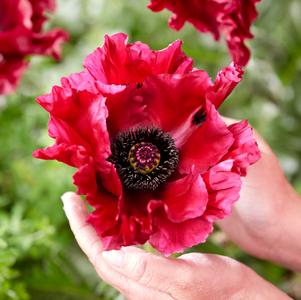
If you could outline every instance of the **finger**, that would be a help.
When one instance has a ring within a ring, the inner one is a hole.
[[[189,265],[184,261],[161,257],[133,247],[126,247],[119,251],[105,251],[102,255],[105,261],[123,275],[130,279],[135,281],[140,284],[147,287],[157,289],[168,294],[172,297],[176,293],[177,289],[191,284],[191,280],[193,273]]]
[[[194,284],[189,291],[192,300],[193,299],[247,299],[240,294],[240,290],[242,289],[242,283],[246,276],[246,269],[243,265],[231,258],[219,255],[209,254],[190,253],[179,256],[179,259],[184,261],[192,267],[194,280],[198,284]]]
[[[173,299],[211,299],[212,291],[217,291],[217,285],[223,291],[227,290],[227,284],[221,284],[220,279],[226,276],[225,282],[237,283],[242,279],[240,264],[231,259],[224,257],[215,255],[193,254],[188,254],[183,256],[178,259],[170,259],[157,256],[132,247],[122,248],[122,251],[113,251],[103,252],[102,257],[121,274],[138,283],[149,288],[157,288],[158,290],[167,294]],[[215,299],[222,299],[222,295],[219,296]]]
[[[92,264],[95,264],[95,261],[101,252],[102,250],[102,246],[100,240],[92,226],[86,222],[88,214],[87,208],[86,208],[82,199],[76,194],[72,192],[66,192],[61,198],[63,202],[64,206],[64,210],[69,222],[72,231],[80,247],[90,260]]]
[[[112,268],[112,264],[106,262],[102,259],[98,259],[97,264],[97,271],[100,276],[108,283],[116,289],[122,294],[129,300],[152,300],[156,299],[169,300],[176,300],[167,292],[159,291],[158,289],[145,286],[134,280],[121,273],[114,268]]]
[[[101,255],[102,251],[102,245],[93,227],[86,222],[88,212],[81,198],[76,193],[68,192],[61,197],[64,204],[64,209],[69,222],[70,226],[79,245],[83,251],[88,257],[94,266],[97,272],[105,281],[113,286],[129,299],[132,300],[144,300],[161,299],[172,300],[172,298],[166,294],[154,289],[147,288],[121,274],[115,270],[109,265],[104,262]]]

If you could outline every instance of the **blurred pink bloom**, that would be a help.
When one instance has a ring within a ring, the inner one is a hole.
[[[170,27],[176,30],[180,30],[186,21],[192,23],[195,28],[201,32],[205,33],[210,32],[216,40],[219,40],[222,34],[225,36],[230,53],[233,61],[241,66],[245,66],[250,58],[250,52],[245,44],[245,40],[253,38],[253,36],[250,31],[250,27],[256,18],[257,14],[255,6],[261,0],[176,0],[152,0],[148,7],[153,11],[158,12],[164,9],[170,10],[173,14],[169,21]]]
[[[56,29],[46,32],[42,32],[42,26],[47,19],[45,15],[46,11],[54,11],[55,7],[55,0],[1,0],[0,3],[0,94],[6,94],[12,92],[16,87],[23,73],[26,69],[28,65],[26,58],[29,55],[46,55],[51,56],[56,59],[60,59],[61,44],[68,39],[68,34],[60,29]]]

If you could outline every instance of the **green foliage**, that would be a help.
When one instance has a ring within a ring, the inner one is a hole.
[[[140,40],[149,44],[152,48],[159,49],[176,39],[183,39],[185,52],[194,58],[196,66],[207,69],[213,78],[218,70],[229,63],[229,57],[225,45],[214,43],[210,36],[200,35],[188,24],[182,32],[173,32],[166,26],[169,13],[154,14],[146,9],[147,1],[125,0],[106,1],[102,0],[59,0],[57,14],[53,17],[52,26],[61,26],[71,33],[71,41],[65,48],[64,59],[58,64],[46,58],[31,58],[31,68],[27,73],[17,94],[0,99],[0,300],[81,299],[85,300],[100,299],[108,300],[121,299],[115,291],[99,280],[94,271],[75,243],[67,224],[59,198],[65,190],[74,190],[71,177],[73,169],[54,162],[36,161],[31,156],[32,150],[51,144],[46,128],[48,115],[33,101],[35,97],[50,90],[51,86],[58,83],[60,77],[80,70],[83,58],[90,52],[102,43],[102,34],[123,31],[129,34],[132,41]],[[265,0],[259,5],[261,14],[253,29],[256,38],[250,42],[253,58],[246,71],[245,79],[223,107],[223,113],[234,118],[248,118],[251,122],[273,147],[279,156],[286,173],[296,188],[301,192],[301,175],[300,171],[301,147],[300,131],[301,105],[301,53],[301,3],[297,0]],[[260,261],[245,254],[223,236],[221,232],[217,231],[206,244],[195,247],[190,251],[212,252],[231,256],[249,265],[266,278],[280,287],[285,289],[297,298],[293,283],[300,282],[293,274],[284,269],[267,262]]]

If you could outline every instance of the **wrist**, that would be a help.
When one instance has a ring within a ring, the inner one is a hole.
[[[280,219],[275,230],[274,238],[273,242],[269,244],[266,250],[264,259],[265,258],[272,260],[278,263],[296,271],[301,271],[301,240],[297,237],[300,236],[301,226],[301,197],[292,190],[286,200],[285,210],[283,209],[282,213],[274,217]]]
[[[286,180],[283,184],[281,195],[276,194],[273,200],[273,205],[265,206],[261,207],[263,219],[262,224],[257,222],[253,227],[246,227],[244,236],[245,238],[244,243],[241,245],[246,251],[255,256],[264,259],[270,260],[297,271],[301,271],[301,240],[297,238],[300,234],[301,226],[301,198],[296,193],[289,183]]]
[[[263,300],[269,299],[278,300],[287,300],[292,299],[282,291],[261,277],[251,269],[248,267],[244,266],[246,269],[244,278],[241,279],[243,282],[240,292],[234,295],[229,299],[234,300],[246,299]]]
[[[258,300],[264,300],[268,299],[279,300],[287,300],[292,299],[282,291],[261,277],[249,267],[239,262],[229,258],[227,258],[227,267],[223,269],[220,273],[223,279],[220,283],[216,295],[216,299],[229,300],[243,300],[247,299]],[[210,295],[210,291],[216,289],[216,281],[213,288],[209,290],[208,295]]]

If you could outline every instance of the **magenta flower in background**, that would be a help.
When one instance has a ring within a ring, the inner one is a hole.
[[[36,158],[60,161],[76,168],[74,183],[78,188],[78,193],[86,196],[87,201],[94,209],[87,221],[93,225],[106,250],[117,249],[123,246],[141,244],[148,242],[165,255],[182,251],[186,248],[204,242],[213,229],[213,222],[230,214],[233,203],[238,199],[241,186],[241,176],[245,176],[247,167],[257,161],[260,155],[250,127],[246,121],[227,126],[216,110],[242,78],[242,69],[233,64],[220,71],[213,83],[205,71],[194,69],[191,60],[181,51],[181,42],[177,41],[160,51],[153,51],[147,45],[140,42],[128,44],[126,35],[121,33],[106,37],[103,47],[97,49],[84,60],[85,70],[62,79],[61,86],[54,86],[51,93],[38,97],[38,103],[50,113],[49,134],[55,141],[54,145],[34,152]]]
[[[52,12],[55,8],[55,0],[1,0],[0,3],[0,94],[7,94],[14,91],[23,73],[26,69],[28,65],[26,57],[30,55],[46,55],[51,56],[55,59],[60,59],[61,44],[68,39],[68,34],[60,29],[55,29],[47,32],[43,32],[42,27],[46,20],[46,12]]]
[[[220,39],[221,35],[225,36],[226,42],[233,61],[241,66],[245,66],[249,60],[250,56],[250,52],[245,44],[245,40],[253,38],[250,28],[257,16],[256,5],[260,0],[192,0],[188,1],[184,0],[151,0],[151,2],[148,6],[152,11],[157,12],[167,9],[170,10],[173,14],[169,21],[170,27],[176,30],[180,30],[182,28],[186,21],[192,23],[195,28],[201,32],[205,33],[210,32],[216,40]]]

